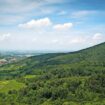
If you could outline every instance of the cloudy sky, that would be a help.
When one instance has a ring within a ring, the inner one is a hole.
[[[72,51],[82,49],[105,41],[105,0],[0,0],[0,50],[33,50],[38,51],[36,50],[45,51]]]

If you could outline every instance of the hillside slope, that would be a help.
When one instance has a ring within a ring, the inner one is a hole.
[[[105,43],[103,43],[83,50],[71,53],[70,53],[48,54],[36,56],[31,57],[16,63],[12,64],[10,64],[0,67],[0,80],[1,78],[0,85],[0,89],[4,88],[4,91],[1,90],[0,95],[0,105],[105,105]],[[9,84],[5,84],[7,83],[7,80]]]
[[[71,53],[68,53],[48,54],[36,56],[31,57],[16,63],[12,64],[10,64],[0,67],[0,73],[1,77],[3,75],[4,77],[10,74],[10,75],[14,77],[16,76],[29,74],[38,69],[44,69],[44,70],[48,68],[55,68],[55,66],[57,66],[56,68],[62,65],[63,67],[64,65],[70,67],[70,63],[72,65],[73,63],[73,65],[78,63],[85,66],[86,65],[94,65],[92,66],[99,65],[105,65],[105,43],[103,43],[98,45],[97,45],[90,48],[89,48],[79,51]]]

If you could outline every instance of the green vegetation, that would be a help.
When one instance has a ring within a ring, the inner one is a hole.
[[[26,86],[22,83],[20,83],[15,80],[6,80],[4,81],[0,81],[0,93],[3,92],[7,93],[8,92],[11,90],[18,90]]]
[[[37,77],[35,76],[37,75],[26,75],[24,78],[28,79],[33,78]]]
[[[28,58],[16,63],[12,64],[8,64],[1,67],[0,68],[0,81],[1,79],[0,86],[0,105],[105,105],[105,43],[102,43],[102,44],[86,49],[79,51],[71,53],[48,54],[36,56]]]

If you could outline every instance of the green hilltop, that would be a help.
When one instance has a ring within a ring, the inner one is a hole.
[[[15,63],[4,65],[0,67],[0,105],[78,105],[105,105],[105,43],[101,43],[101,44],[85,49],[79,51],[68,53],[57,53],[47,54],[35,56],[30,57]],[[2,84],[8,81],[9,85]],[[3,86],[7,86],[2,90],[4,91],[1,90]],[[10,86],[10,82],[11,84],[11,88],[9,88]]]

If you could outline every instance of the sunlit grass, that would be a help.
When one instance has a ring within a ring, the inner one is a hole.
[[[26,84],[18,82],[15,80],[7,80],[9,81],[5,80],[7,81],[0,81],[0,92],[4,92],[2,93],[6,92],[5,93],[11,90],[18,90],[26,86],[24,85]]]

